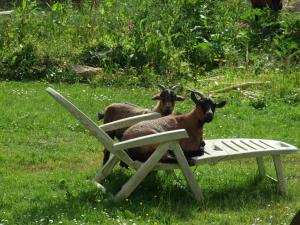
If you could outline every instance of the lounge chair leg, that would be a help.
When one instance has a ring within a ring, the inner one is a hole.
[[[283,170],[281,162],[280,155],[273,155],[273,160],[277,176],[279,188],[281,193],[287,195],[287,190],[285,182],[285,179],[283,174]]]
[[[122,187],[120,191],[116,194],[115,199],[117,201],[122,200],[128,197],[134,190],[142,181],[148,174],[168,150],[169,144],[161,144],[156,150],[149,158],[146,162],[142,164],[142,165],[136,172]]]
[[[120,160],[115,156],[113,157],[99,170],[94,179],[95,179],[96,182],[99,183],[104,179],[110,174],[114,167]]]
[[[174,153],[185,178],[191,189],[194,194],[197,201],[202,202],[204,199],[202,192],[194,178],[193,174],[189,165],[187,161],[179,144],[174,144],[176,145],[175,148]]]
[[[266,174],[265,166],[264,165],[263,158],[261,157],[256,157],[256,159],[258,167],[259,175],[260,177],[264,177]]]

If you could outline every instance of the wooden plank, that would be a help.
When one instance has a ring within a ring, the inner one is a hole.
[[[131,126],[139,122],[147,120],[156,119],[162,116],[160,114],[156,112],[153,112],[151,113],[126,118],[109,123],[104,124],[100,126],[99,127],[106,132],[123,128],[126,128]]]
[[[131,148],[143,146],[151,144],[163,143],[167,142],[181,139],[189,137],[185,129],[178,129],[180,130],[175,130],[149,135],[144,136],[124,141],[114,144],[114,151],[118,151],[120,149],[129,149]]]
[[[281,193],[287,195],[287,188],[285,183],[285,179],[283,174],[283,170],[281,162],[280,155],[273,155],[273,160],[277,176],[278,183],[279,187]]]
[[[9,10],[11,11],[4,11],[0,12],[0,16],[8,16],[13,14],[14,12],[14,10]]]
[[[189,165],[179,144],[178,143],[173,145],[173,146],[175,146],[170,149],[173,150],[179,165],[185,178],[191,189],[194,194],[197,201],[203,201],[204,199],[203,194],[196,181],[194,178],[193,174]]]
[[[156,150],[149,158],[146,162],[141,165],[141,166],[132,177],[128,180],[126,184],[123,185],[121,189],[117,194],[114,199],[118,201],[127,198],[142,181],[153,168],[166,152],[168,151],[169,145],[168,143],[159,146]]]

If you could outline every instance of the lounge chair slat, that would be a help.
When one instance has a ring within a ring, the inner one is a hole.
[[[233,148],[232,148],[224,141],[218,141],[220,142],[216,145],[225,151],[229,154],[235,154],[239,152],[235,149]]]
[[[231,140],[231,144],[232,143],[245,151],[249,151],[249,149],[245,146],[243,146],[240,142],[235,140]]]
[[[256,145],[260,148],[264,149],[268,149],[268,148],[263,146],[258,140],[252,139],[249,141],[254,144],[255,145]]]
[[[257,150],[257,146],[253,146],[253,144],[251,143],[249,143],[245,140],[238,139],[234,139],[234,142],[238,143],[240,145],[249,151]]]
[[[236,151],[239,152],[244,152],[246,151],[244,147],[238,146],[240,145],[235,144],[234,140],[227,140],[222,142],[226,143],[226,145],[230,147]]]
[[[273,146],[273,143],[268,142],[267,140],[263,140],[259,139],[259,142],[265,145],[266,146],[267,146],[272,149],[276,149],[276,146]]]
[[[224,150],[219,147],[214,143],[210,142],[206,142],[206,144],[204,148],[204,151],[208,153],[208,154],[212,156],[216,155],[220,155],[227,154]]]
[[[258,146],[253,144],[254,143],[250,142],[250,139],[243,139],[241,140],[240,141],[240,142],[247,146],[252,150],[258,150]]]

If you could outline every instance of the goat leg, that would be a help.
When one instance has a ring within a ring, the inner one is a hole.
[[[102,163],[103,167],[109,159],[110,155],[110,152],[108,150],[104,149],[103,150],[104,155],[103,158],[103,165]],[[115,135],[112,131],[112,133],[108,132],[108,134],[113,140],[115,136]]]
[[[173,153],[173,152],[168,151],[163,157],[160,161],[160,162],[165,163],[175,164],[178,163],[178,162],[176,158]]]
[[[164,158],[160,161],[164,163],[177,164],[178,162],[174,155],[172,153],[168,153],[163,157]],[[191,157],[186,157],[186,159],[189,165],[191,166],[195,165],[195,160]]]
[[[110,152],[105,149],[103,151],[104,154],[103,159],[103,167],[109,159],[110,155]]]

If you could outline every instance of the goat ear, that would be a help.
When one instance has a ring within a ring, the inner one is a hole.
[[[194,103],[196,104],[197,102],[198,101],[196,96],[194,92],[191,93],[191,98]]]
[[[160,100],[160,95],[156,95],[152,97],[152,100]]]
[[[219,103],[216,103],[215,107],[216,105],[216,108],[221,108],[225,106],[226,105],[226,101],[223,101]]]
[[[176,101],[184,101],[185,99],[185,97],[184,96],[176,95]]]

